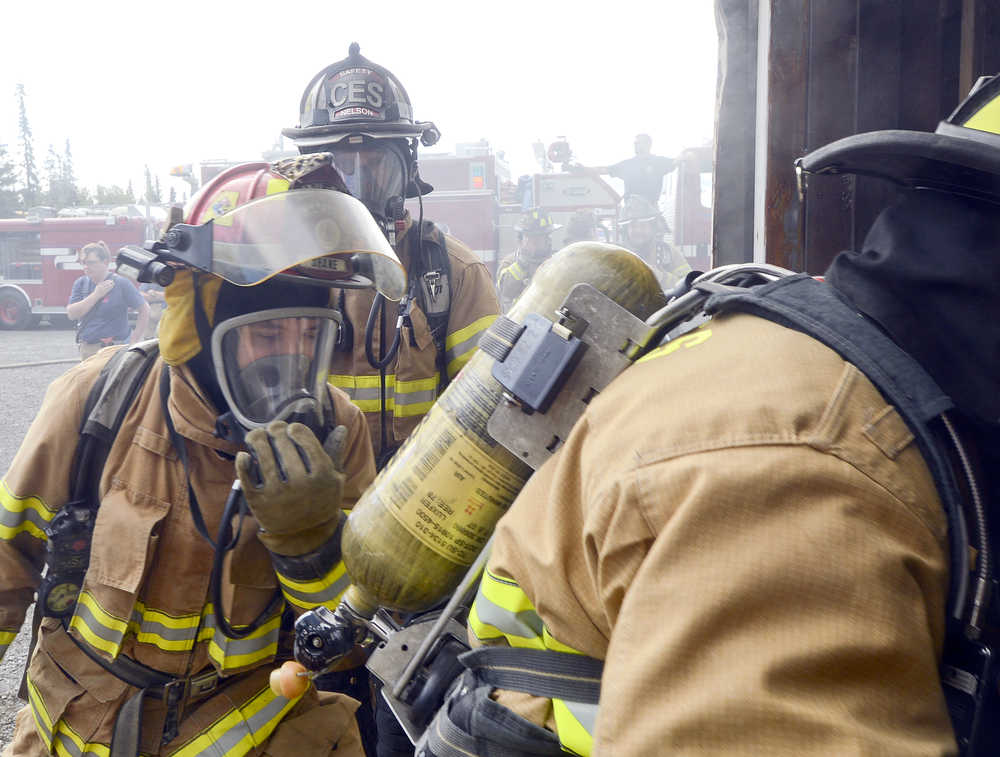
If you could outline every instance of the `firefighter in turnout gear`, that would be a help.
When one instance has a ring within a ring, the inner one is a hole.
[[[416,223],[404,208],[405,198],[419,198],[433,190],[417,173],[417,143],[430,147],[440,137],[433,123],[415,121],[407,92],[392,73],[362,56],[357,43],[351,44],[348,57],[321,70],[306,87],[301,102],[299,126],[282,130],[302,152],[331,151],[353,194],[364,202],[386,233],[408,273],[411,287],[401,305],[392,304],[368,291],[342,291],[337,302],[346,322],[330,371],[329,383],[345,391],[364,413],[369,423],[379,469],[413,430],[441,392],[473,354],[481,334],[498,315],[498,306],[488,270],[470,249],[423,218],[422,202]]]
[[[848,136],[799,159],[808,188],[828,174],[862,173],[892,180],[904,190],[875,220],[859,252],[840,252],[821,279],[789,272],[752,286],[693,286],[709,318],[648,352],[593,399],[563,445],[541,466],[497,525],[490,559],[467,624],[475,653],[502,653],[505,662],[472,666],[427,731],[426,755],[479,754],[684,755],[993,755],[998,753],[996,649],[995,536],[1000,479],[1000,88],[999,75],[983,82],[935,132],[887,131]],[[504,670],[525,670],[520,685],[550,659],[578,671],[577,682],[539,697],[495,682]]]
[[[507,312],[515,300],[529,285],[532,277],[540,265],[553,254],[552,233],[562,225],[553,223],[547,211],[541,208],[534,208],[522,216],[515,228],[518,235],[519,246],[515,253],[501,261],[498,265],[497,290],[503,312]]]
[[[363,205],[347,193],[327,154],[278,162],[247,164],[223,172],[190,201],[186,224],[175,225],[154,248],[160,256],[148,265],[171,272],[159,342],[104,350],[54,381],[0,488],[0,652],[14,639],[37,588],[44,612],[26,678],[28,705],[20,713],[7,757],[55,755],[238,755],[363,754],[353,713],[358,702],[341,694],[310,691],[293,700],[274,695],[267,685],[275,661],[291,658],[289,629],[296,616],[319,605],[334,607],[347,584],[338,544],[345,512],[374,479],[375,467],[367,424],[347,396],[324,381],[341,318],[330,306],[330,286],[373,284],[395,298],[405,290],[405,276],[389,245]],[[100,384],[113,395],[129,389],[103,464],[70,469],[97,419],[91,387]],[[90,551],[82,584],[52,579],[63,570],[54,557],[66,549]],[[136,358],[144,368],[130,386],[122,386],[124,367]],[[90,532],[71,531],[90,522]]]
[[[619,225],[624,231],[624,245],[638,254],[653,268],[665,290],[669,290],[682,280],[692,270],[680,251],[665,239],[667,225],[660,212],[643,196],[635,194],[624,197],[622,220]]]

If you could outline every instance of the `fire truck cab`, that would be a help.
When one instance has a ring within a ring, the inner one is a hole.
[[[74,281],[84,274],[77,256],[80,249],[89,242],[103,240],[113,253],[126,244],[142,244],[147,237],[147,219],[119,216],[105,216],[74,218],[41,218],[30,216],[23,219],[0,219],[0,329],[19,329],[34,325],[43,317],[64,316]]]

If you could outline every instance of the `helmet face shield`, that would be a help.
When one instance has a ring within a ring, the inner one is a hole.
[[[281,272],[331,286],[374,286],[389,299],[399,300],[405,291],[405,272],[381,230],[362,203],[349,195],[332,189],[302,188],[268,195],[239,206],[197,227],[178,225],[166,236],[171,256],[180,261],[219,276],[239,286],[254,286]],[[178,234],[171,244],[172,233]]]
[[[242,315],[224,321],[216,326],[212,335],[212,358],[218,383],[233,415],[246,430],[262,427],[274,420],[322,419],[326,379],[340,323],[338,311],[324,308],[281,308]]]
[[[407,164],[400,152],[388,144],[379,145],[377,141],[359,144],[339,143],[330,149],[334,157],[334,164],[341,173],[350,192],[364,203],[376,217],[388,220],[395,220],[394,215],[401,211],[408,177]],[[392,210],[390,203],[397,208]]]

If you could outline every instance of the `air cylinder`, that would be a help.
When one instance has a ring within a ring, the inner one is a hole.
[[[498,519],[511,504],[533,470],[488,435],[486,423],[502,398],[502,387],[490,374],[495,359],[479,350],[455,378],[355,506],[348,519],[342,538],[342,556],[352,584],[344,598],[358,614],[370,617],[378,606],[407,613],[428,609],[451,593],[489,538]],[[580,242],[565,247],[540,266],[530,284],[506,316],[521,324],[529,312],[552,318],[574,285],[586,282],[643,320],[667,303],[654,273],[637,255],[618,247],[596,242]]]

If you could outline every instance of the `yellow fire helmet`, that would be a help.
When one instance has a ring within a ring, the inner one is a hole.
[[[376,288],[389,299],[399,300],[406,291],[406,274],[389,243],[364,205],[349,193],[329,153],[315,153],[272,163],[250,163],[236,166],[220,174],[191,199],[184,215],[186,223],[172,226],[157,245],[160,259],[175,267],[174,279],[165,289],[166,308],[160,326],[160,349],[167,364],[182,364],[198,354],[203,346],[195,324],[198,299],[210,324],[214,326],[214,312],[223,280],[240,287],[253,287],[275,279],[328,288]]]
[[[933,133],[902,130],[884,130],[849,136],[817,149],[796,161],[796,168],[807,174],[854,174],[877,176],[910,188],[929,188],[996,201],[1000,199],[1000,75],[981,78],[966,98],[947,119],[941,122]]]

